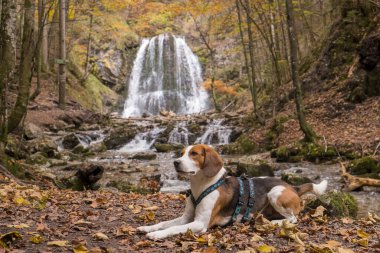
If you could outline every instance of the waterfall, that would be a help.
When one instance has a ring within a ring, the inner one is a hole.
[[[159,135],[159,134],[165,130],[165,128],[154,127],[153,129],[137,134],[134,139],[125,145],[120,149],[119,148],[119,152],[132,153],[140,152],[145,151],[151,149],[156,139]]]
[[[227,144],[229,143],[229,139],[232,132],[232,131],[233,130],[228,127],[222,125],[223,121],[221,118],[210,123],[207,129],[202,136],[198,138],[195,142],[196,143],[209,144]]]
[[[128,96],[124,106],[123,117],[140,116],[144,113],[156,115],[162,110],[172,111],[177,114],[191,114],[201,112],[209,108],[208,95],[204,88],[201,85],[202,81],[202,72],[200,64],[197,58],[188,46],[183,38],[173,36],[173,35],[164,34],[148,39],[143,39],[135,59],[129,83]]]
[[[190,145],[189,144],[189,131],[187,127],[187,122],[179,122],[171,132],[169,135],[169,138],[168,143],[180,143],[185,145],[186,146]]]

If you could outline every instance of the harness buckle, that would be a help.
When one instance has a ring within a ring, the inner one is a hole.
[[[254,203],[254,202],[249,201],[247,205],[249,207],[253,207]]]
[[[238,202],[238,205],[242,206],[244,204],[240,199]]]

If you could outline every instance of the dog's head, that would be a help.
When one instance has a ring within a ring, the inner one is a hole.
[[[174,165],[177,172],[193,174],[202,173],[207,177],[213,177],[222,169],[223,165],[222,159],[218,153],[211,147],[207,145],[201,144],[196,145],[192,145],[187,147],[182,150],[180,158],[174,161]]]

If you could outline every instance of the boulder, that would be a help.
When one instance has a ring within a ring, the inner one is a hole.
[[[348,172],[354,175],[373,174],[380,173],[380,162],[371,157],[361,157],[363,158],[356,159],[350,162],[348,166]]]
[[[300,185],[307,183],[312,183],[312,180],[307,177],[294,173],[284,173],[281,175],[281,179],[289,184],[297,186]]]
[[[224,145],[221,147],[223,155],[224,154],[247,154],[254,153],[256,150],[256,144],[247,136],[243,134],[236,139],[236,141],[230,144]]]
[[[25,126],[24,131],[24,135],[26,140],[30,140],[38,138],[41,138],[43,135],[43,130],[34,124],[32,123],[27,123]]]
[[[179,150],[185,147],[181,144],[177,144],[159,143],[155,143],[154,146],[157,151],[157,152],[164,153]]]
[[[76,147],[80,142],[76,135],[73,133],[68,135],[67,135],[63,138],[62,143],[62,144],[65,149],[72,149]]]
[[[157,154],[152,152],[141,152],[136,154],[135,154],[130,157],[130,159],[145,160],[153,160],[157,158]]]
[[[319,197],[310,201],[306,205],[306,209],[315,209],[319,206],[323,206],[326,210],[325,209],[325,214],[332,217],[351,217],[356,218],[358,211],[358,205],[356,199],[351,194],[344,192],[337,191],[333,191]]]
[[[117,127],[119,128],[112,129],[108,137],[105,138],[104,143],[108,150],[113,149],[118,149],[120,148],[129,142],[134,138],[138,131],[134,128]]]
[[[240,176],[241,174],[245,174],[249,177],[257,177],[266,176],[273,177],[274,175],[273,169],[271,165],[269,165],[266,161],[262,160],[256,160],[251,162],[245,161],[239,161],[236,172],[237,176]]]

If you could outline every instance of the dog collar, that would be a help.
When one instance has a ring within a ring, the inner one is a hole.
[[[209,194],[215,190],[225,182],[225,178],[224,177],[220,179],[219,179],[216,183],[212,185],[202,192],[198,198],[196,200],[194,197],[191,191],[191,188],[189,191],[190,198],[194,206],[195,209],[199,203]]]

